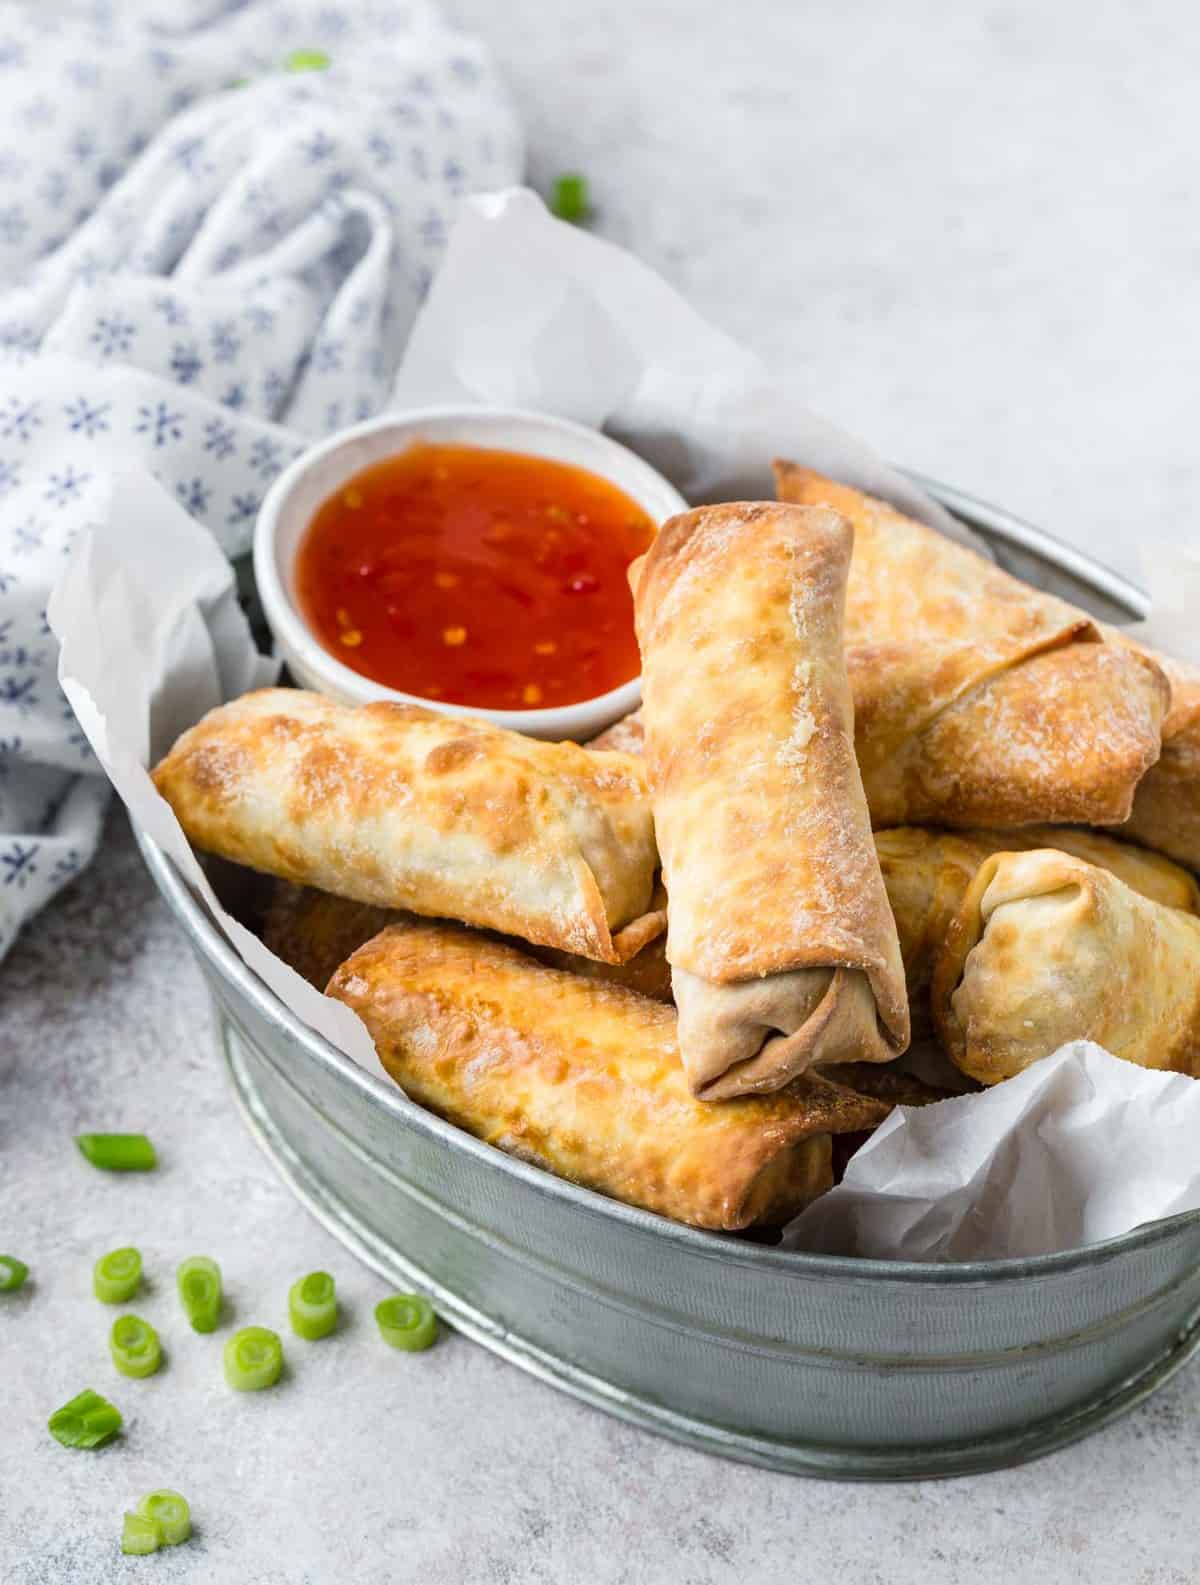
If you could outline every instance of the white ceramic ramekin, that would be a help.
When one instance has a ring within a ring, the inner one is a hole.
[[[488,410],[464,406],[431,408],[387,414],[342,431],[304,452],[275,481],[259,510],[254,539],[254,570],[261,602],[279,652],[298,682],[348,704],[390,699],[423,704],[447,714],[473,716],[540,738],[585,740],[637,707],[640,700],[639,677],[602,695],[567,706],[519,711],[463,706],[412,696],[377,682],[344,665],[319,642],[300,612],[293,575],[300,541],[318,508],[356,473],[419,442],[461,444],[528,453],[589,469],[624,490],[658,525],[688,505],[673,486],[633,452],[595,430],[557,417],[519,410]]]

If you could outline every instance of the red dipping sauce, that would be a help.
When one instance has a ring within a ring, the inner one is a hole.
[[[636,677],[640,665],[626,568],[651,544],[656,524],[618,487],[587,470],[527,454],[458,445],[418,444],[355,475],[319,508],[300,543],[294,576],[301,610],[321,644],[346,665],[383,684],[417,696],[495,709],[531,709],[573,704],[602,694]]]

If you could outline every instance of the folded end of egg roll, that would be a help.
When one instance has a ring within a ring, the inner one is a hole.
[[[1073,1039],[1092,1039],[1115,1055],[1145,1067],[1200,1075],[1200,918],[1140,895],[1115,875],[1061,850],[1036,849],[993,855],[982,864],[966,894],[935,967],[932,988],[933,1013],[942,1044],[958,1068],[985,1085],[1009,1078]]]
[[[514,948],[458,927],[414,921],[392,925],[357,950],[334,974],[327,992],[355,1009],[369,1029],[384,1067],[412,1099],[487,1142],[571,1181],[695,1226],[722,1230],[781,1224],[831,1183],[830,1134],[871,1129],[886,1116],[890,1105],[812,1076],[786,1092],[710,1106],[690,1094],[680,1065],[674,1010],[629,991],[549,968]]]
[[[793,463],[775,463],[780,499],[836,507],[854,524],[856,539],[847,592],[846,649],[856,708],[856,746],[874,826],[916,823],[1009,827],[1040,821],[1114,825],[1128,818],[1139,781],[1158,758],[1171,689],[1160,666],[1147,654],[1106,642],[1090,615],[1020,581],[986,559],[872,497]]]
[[[842,649],[842,611],[853,533],[836,512],[765,503],[737,503],[685,513],[666,524],[632,577],[643,668],[646,757],[669,904],[668,943],[684,1064],[694,1092],[710,1100],[766,1092],[825,1062],[892,1059],[909,1041],[908,1005],[896,932],[880,874],[853,746],[853,712]]]

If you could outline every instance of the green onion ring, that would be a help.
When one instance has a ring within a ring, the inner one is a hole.
[[[315,1271],[298,1280],[289,1291],[289,1317],[293,1331],[303,1339],[312,1341],[325,1337],[336,1328],[338,1312],[334,1277],[325,1272]]]
[[[136,1315],[130,1314],[119,1317],[114,1323],[110,1335],[110,1351],[114,1366],[124,1376],[136,1379],[142,1379],[156,1373],[161,1365],[162,1355],[160,1340],[154,1327]]]
[[[437,1318],[428,1300],[421,1296],[412,1294],[398,1294],[385,1299],[375,1307],[375,1317],[381,1336],[392,1347],[406,1351],[420,1351],[428,1348],[435,1342],[438,1334]]]
[[[182,1306],[194,1330],[201,1333],[210,1333],[216,1329],[220,1314],[222,1298],[222,1284],[220,1270],[216,1262],[205,1256],[195,1256],[184,1260],[177,1269],[177,1289]]]
[[[93,1290],[96,1298],[104,1303],[115,1304],[128,1302],[140,1286],[142,1274],[142,1256],[136,1248],[126,1247],[112,1251],[98,1259],[93,1269]]]
[[[283,1356],[281,1341],[278,1334],[264,1327],[250,1326],[239,1330],[226,1343],[223,1356],[225,1377],[229,1386],[238,1391],[258,1391],[273,1386],[279,1379],[282,1370]]]
[[[141,1498],[137,1505],[137,1514],[157,1525],[163,1546],[176,1546],[186,1541],[192,1533],[189,1504],[181,1494],[169,1489],[159,1489]]]

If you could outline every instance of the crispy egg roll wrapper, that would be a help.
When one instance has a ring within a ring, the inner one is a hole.
[[[1009,575],[986,559],[883,503],[795,464],[776,462],[777,487],[781,500],[835,507],[855,526],[855,547],[848,585],[845,626],[847,659],[856,711],[856,747],[873,822],[878,827],[907,824],[1012,826],[1038,822],[1114,825],[1129,818],[1138,782],[1158,757],[1170,690],[1162,668],[1146,654],[1105,642],[1095,622],[1082,611]]]
[[[390,926],[357,950],[332,978],[327,992],[353,1008],[368,1027],[384,1068],[413,1100],[495,1146],[576,1183],[694,1226],[725,1230],[782,1223],[831,1184],[830,1134],[870,1129],[887,1116],[889,1105],[810,1075],[785,1092],[711,1106],[691,1095],[680,1064],[674,1010],[635,993],[547,967],[514,948],[453,926],[415,922]]]
[[[276,880],[264,921],[263,944],[322,992],[336,969],[362,944],[390,924],[410,918],[401,911],[385,910],[291,883]],[[663,1002],[671,1002],[670,973],[665,954],[665,937],[660,936],[623,964],[608,964],[547,948],[524,946],[541,961],[571,972],[620,985]],[[656,890],[656,906],[665,910],[665,892]]]
[[[1097,831],[1046,825],[1003,830],[940,831],[932,828],[898,827],[874,834],[887,894],[896,920],[911,1004],[916,1009],[930,983],[935,962],[979,867],[995,853],[1054,847],[1111,872],[1144,897],[1165,905],[1200,915],[1200,887],[1190,873],[1163,856]]]
[[[978,870],[935,966],[932,991],[934,1015],[942,1044],[956,1066],[984,1085],[1013,1076],[1070,1040],[1085,1038],[1140,1066],[1200,1076],[1200,918],[1143,897],[1113,874],[1056,850],[1039,849],[1021,853],[993,855]]]
[[[446,717],[418,707],[384,701],[351,708],[301,689],[268,689],[244,696],[212,711],[184,733],[152,775],[194,845],[269,874],[378,907],[462,920],[552,948],[608,962],[623,962],[663,930],[666,919],[651,907],[657,861],[652,820],[642,767],[634,757],[589,752],[572,743],[544,743],[479,721]]]
[[[909,1020],[899,946],[876,855],[853,746],[853,715],[842,649],[842,608],[853,533],[832,511],[746,503],[704,508],[671,519],[631,573],[642,658],[646,755],[669,908],[667,941],[683,1062],[693,1091],[710,1100],[779,1088],[807,1069],[829,1062],[890,1060],[908,1044]]]

